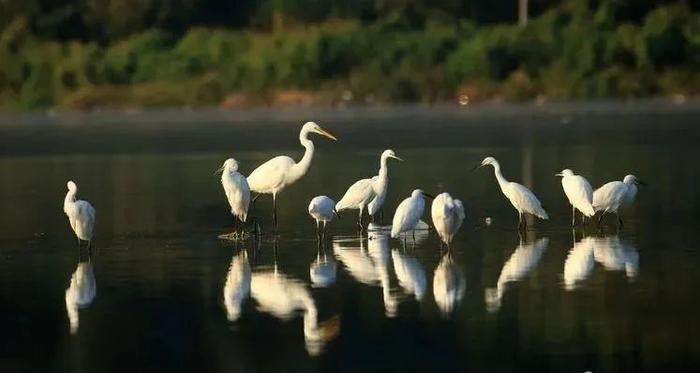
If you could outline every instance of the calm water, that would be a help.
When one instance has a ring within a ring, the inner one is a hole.
[[[501,107],[466,110],[453,108],[224,114],[166,113],[155,115],[116,115],[0,118],[0,318],[0,371],[350,371],[530,371],[593,372],[695,370],[700,362],[698,311],[700,184],[697,168],[700,110],[693,104],[677,106],[658,104],[601,104],[585,106]],[[352,211],[330,226],[321,248],[316,244],[314,224],[305,211],[311,197],[324,193],[337,200],[353,181],[376,174],[379,154],[384,148],[393,148],[406,162],[390,164],[390,189],[384,216],[389,221],[398,202],[417,187],[433,193],[448,191],[465,202],[468,217],[448,256],[440,248],[435,233],[419,232],[405,246],[378,233],[358,236]],[[269,157],[285,153],[299,159],[298,130],[306,119],[314,119],[339,137],[338,143],[315,137],[317,152],[308,175],[280,196],[280,233],[276,241],[271,234],[271,199],[261,199],[256,206],[265,233],[262,242],[230,242],[216,237],[233,229],[215,169],[230,155],[238,159],[245,175]],[[570,230],[570,211],[555,173],[567,167],[588,177],[595,187],[633,172],[651,185],[640,191],[636,205],[624,215],[626,225],[619,233],[612,223],[600,231],[592,226]],[[530,185],[551,214],[551,222],[539,222],[520,239],[515,229],[518,217],[500,193],[491,170],[468,171],[487,154],[499,158],[506,178]],[[62,209],[66,180],[76,180],[80,197],[91,201],[97,209],[96,241],[92,255],[79,251]],[[235,284],[251,280],[251,294],[242,297]],[[65,299],[81,287],[83,305]]]

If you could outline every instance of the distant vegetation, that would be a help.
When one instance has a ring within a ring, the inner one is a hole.
[[[231,20],[235,25],[181,21],[177,23],[164,16],[162,24],[135,16],[131,19],[107,20],[99,27],[85,22],[76,30],[41,28],[31,12],[0,13],[0,110],[27,110],[47,108],[87,109],[96,107],[229,106],[387,102],[432,102],[464,100],[557,100],[699,95],[700,91],[700,13],[684,2],[667,2],[634,15],[624,11],[624,1],[578,1],[565,1],[555,7],[541,10],[528,24],[474,22],[478,17],[447,16],[449,12],[420,16],[403,8],[366,15],[337,11],[309,20],[295,18],[267,8],[253,12],[253,2],[231,2],[250,6],[251,17]],[[106,2],[85,0],[81,5]],[[305,4],[301,0],[281,4]],[[271,6],[280,2],[262,1]],[[324,2],[306,0],[311,5]],[[328,3],[347,4],[347,0]],[[374,2],[357,0],[358,4]]]

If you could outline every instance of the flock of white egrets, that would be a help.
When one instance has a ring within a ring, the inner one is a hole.
[[[336,140],[334,136],[313,122],[307,122],[300,131],[299,139],[306,152],[298,163],[288,156],[277,156],[260,165],[247,178],[238,172],[238,162],[232,158],[226,160],[217,172],[222,172],[221,181],[234,218],[242,222],[247,222],[249,208],[261,194],[271,194],[273,199],[273,221],[277,229],[276,199],[279,193],[305,175],[309,168],[314,154],[314,143],[307,137],[311,132]],[[402,160],[391,150],[385,150],[381,155],[378,175],[358,181],[351,185],[337,204],[327,196],[317,196],[311,200],[307,211],[315,219],[320,236],[328,222],[332,221],[342,210],[359,209],[358,226],[363,230],[363,214],[366,207],[371,218],[379,213],[384,203],[388,187],[388,159]],[[594,191],[586,179],[568,168],[555,175],[562,177],[562,187],[572,207],[572,226],[576,221],[576,209],[586,217],[592,217],[598,212],[602,212],[598,221],[599,225],[606,213],[615,213],[621,227],[620,208],[633,202],[637,193],[637,185],[646,185],[634,175],[626,175],[623,181],[611,181]],[[524,185],[506,180],[496,159],[488,156],[476,168],[491,165],[502,192],[519,214],[519,229],[527,224],[522,216],[527,213],[546,220],[548,216],[535,194]],[[434,198],[431,209],[432,222],[443,243],[449,245],[465,217],[463,204],[448,193],[442,193]],[[95,210],[88,201],[76,200],[77,186],[70,180],[64,203],[64,210],[78,239],[91,242],[95,220]],[[418,188],[398,205],[394,214],[391,229],[391,237],[396,238],[405,232],[414,231],[421,220],[425,209],[425,197],[433,197]],[[258,193],[251,201],[251,192]]]

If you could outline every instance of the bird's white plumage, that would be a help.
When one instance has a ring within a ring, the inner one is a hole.
[[[372,178],[374,184],[373,185],[375,193],[375,197],[370,202],[367,207],[369,216],[374,216],[381,208],[385,201],[388,189],[388,159],[391,158],[401,161],[403,160],[396,156],[393,150],[387,149],[382,154],[380,158],[380,168],[378,172],[378,175]]]
[[[526,187],[520,184],[506,180],[501,171],[500,165],[496,159],[492,157],[487,157],[482,161],[481,166],[490,165],[494,166],[494,173],[498,182],[502,192],[518,212],[519,214],[528,213],[545,220],[549,218],[547,213],[542,207],[540,202],[533,192]]]
[[[240,317],[242,305],[250,295],[251,281],[251,269],[248,260],[246,251],[242,251],[238,254],[233,256],[229,269],[223,291],[224,303],[228,321],[235,321]]]
[[[248,210],[250,203],[250,188],[246,179],[243,175],[238,172],[238,164],[235,159],[229,158],[224,163],[221,169],[222,171],[221,182],[226,196],[231,209],[231,213],[238,219],[244,223],[247,219]]]
[[[79,309],[87,307],[92,303],[96,296],[97,287],[92,263],[88,262],[80,262],[71,277],[69,288],[65,292],[65,303],[70,325],[71,334],[77,333],[79,326]]]
[[[345,193],[341,199],[336,205],[335,207],[338,212],[348,209],[358,209],[363,210],[367,205],[376,195],[374,188],[374,183],[372,179],[361,179],[352,184]]]
[[[82,200],[76,200],[77,186],[72,180],[67,183],[68,191],[64,200],[64,213],[68,216],[70,225],[77,237],[81,240],[88,241],[92,241],[96,213],[94,208],[89,202]]]
[[[424,194],[421,190],[417,189],[412,192],[411,197],[404,199],[398,206],[395,212],[392,223],[391,236],[393,238],[397,238],[400,233],[409,231],[414,229],[420,220],[423,214],[425,206]]]
[[[322,222],[325,223],[332,221],[335,217],[335,202],[328,197],[321,195],[313,198],[310,202],[308,209],[309,214],[314,218],[317,224]]]
[[[626,175],[623,181],[613,181],[605,184],[593,192],[593,206],[596,211],[602,211],[612,213],[617,213],[619,209],[632,203],[636,196],[638,189],[636,184],[639,180],[633,175]]]
[[[287,156],[278,156],[271,159],[261,165],[257,168],[248,176],[247,180],[251,191],[263,194],[273,194],[274,197],[287,186],[292,184],[306,174],[310,165],[314,152],[314,145],[312,141],[308,139],[308,133],[317,133],[332,139],[337,140],[334,136],[324,130],[317,124],[313,122],[306,122],[302,128],[299,135],[300,144],[306,149],[304,155],[300,161],[296,162],[291,158]]]
[[[586,216],[590,217],[596,214],[592,204],[593,190],[591,184],[582,176],[574,174],[572,170],[566,169],[560,173],[562,186],[570,204]]]
[[[449,244],[461,225],[465,217],[464,209],[461,201],[457,199],[453,199],[449,193],[440,193],[433,201],[431,207],[431,215],[436,231],[444,243]]]

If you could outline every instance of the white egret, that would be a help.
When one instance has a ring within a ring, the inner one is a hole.
[[[402,161],[402,159],[396,156],[393,150],[385,150],[380,157],[380,168],[377,176],[370,178],[358,180],[349,187],[341,199],[336,205],[336,209],[338,212],[349,209],[359,209],[358,222],[358,227],[363,230],[362,219],[363,211],[369,204],[373,205],[369,215],[374,215],[382,206],[385,199],[388,186],[388,171],[387,162],[389,158],[393,158]]]
[[[546,238],[542,238],[529,244],[525,244],[521,241],[511,256],[505,263],[502,268],[495,288],[486,289],[485,294],[485,299],[488,311],[492,312],[500,309],[502,298],[507,288],[508,283],[519,281],[525,277],[532,269],[536,267],[548,245],[550,239]]]
[[[233,158],[228,158],[223,164],[221,168],[217,172],[222,172],[221,182],[233,216],[242,222],[246,222],[250,201],[250,188],[246,179],[243,175],[238,172],[238,162]]]
[[[435,270],[433,280],[433,294],[439,309],[445,317],[451,313],[464,296],[466,289],[466,285],[465,276],[448,251],[442,258],[438,266]]]
[[[316,222],[318,236],[322,237],[321,224],[323,222],[323,235],[325,235],[326,224],[331,221],[336,217],[337,213],[335,209],[335,202],[325,195],[313,197],[308,207],[308,212]]]
[[[492,165],[494,169],[494,173],[502,192],[518,212],[519,216],[519,227],[526,223],[523,218],[523,213],[528,213],[545,220],[549,218],[547,213],[543,208],[534,193],[524,186],[520,184],[506,180],[501,171],[500,165],[496,159],[492,157],[486,157],[478,167],[482,167],[488,165]]]
[[[575,226],[575,212],[577,208],[584,216],[591,217],[596,214],[592,204],[592,200],[593,190],[591,185],[584,177],[577,175],[570,169],[564,169],[559,173],[554,175],[562,177],[561,183],[564,191],[572,207],[572,226]]]
[[[592,272],[594,267],[594,239],[591,237],[586,237],[574,244],[568,255],[564,265],[564,285],[566,290],[572,290],[576,288],[578,284],[588,278]]]
[[[228,321],[236,321],[240,317],[242,305],[249,296],[251,287],[251,270],[246,251],[242,250],[238,254],[233,256],[230,265],[223,291],[224,304]]]
[[[307,351],[312,356],[318,355],[329,341],[338,336],[340,328],[340,319],[336,316],[324,322],[318,323],[318,311],[314,300],[306,286],[300,281],[286,276],[276,270],[253,272],[251,282],[251,294],[257,303],[260,311],[266,312],[283,321],[290,320],[300,310],[303,314],[303,328]]]
[[[68,181],[67,184],[68,191],[64,200],[64,212],[68,217],[71,226],[78,239],[78,244],[80,247],[80,240],[88,241],[88,247],[90,247],[93,234],[96,213],[94,208],[89,202],[82,200],[76,200],[77,186],[73,181]]]
[[[392,249],[392,258],[394,271],[401,287],[408,293],[413,295],[418,302],[423,298],[427,288],[427,284],[426,273],[423,267],[416,258],[403,254],[398,249]]]
[[[431,212],[432,220],[436,230],[441,239],[448,247],[454,236],[460,227],[465,217],[464,209],[461,201],[457,199],[453,199],[449,193],[441,193],[432,201]]]
[[[404,199],[398,206],[395,212],[393,219],[391,233],[391,238],[397,238],[401,233],[414,230],[423,215],[425,206],[425,197],[434,198],[432,196],[419,189],[415,189],[409,198]]]
[[[85,262],[80,262],[71,277],[69,288],[65,292],[65,303],[70,325],[70,330],[71,334],[75,334],[78,330],[79,326],[79,309],[87,307],[93,302],[96,296],[97,287],[92,263],[89,261]]]
[[[304,176],[309,169],[314,152],[314,145],[312,141],[307,138],[310,133],[316,133],[337,141],[337,138],[313,122],[306,122],[302,128],[299,135],[299,139],[301,144],[305,149],[304,155],[298,163],[288,156],[278,156],[267,161],[254,170],[247,178],[251,191],[258,193],[254,200],[261,194],[272,194],[273,200],[273,219],[276,228],[277,226],[277,220],[276,199],[277,195],[288,186],[294,183]]]
[[[638,190],[637,185],[645,186],[646,184],[634,175],[626,175],[623,181],[616,181],[608,182],[593,192],[593,206],[596,211],[603,211],[598,222],[600,225],[606,213],[613,213],[617,214],[619,226],[622,227],[623,223],[620,214],[620,208],[628,206],[633,203]]]

